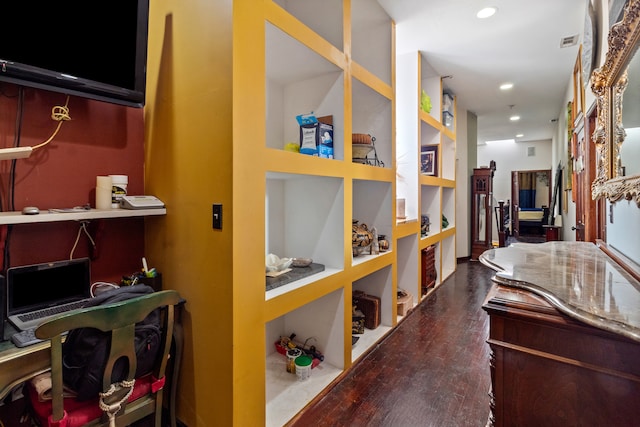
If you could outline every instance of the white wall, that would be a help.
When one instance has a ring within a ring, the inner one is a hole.
[[[506,201],[511,199],[511,171],[539,170],[552,169],[552,140],[546,140],[544,141],[514,142],[512,143],[497,143],[486,145],[479,145],[477,150],[478,156],[478,167],[488,166],[491,160],[496,161],[496,169],[493,182],[494,194],[495,201],[502,200]],[[533,147],[536,155],[528,156],[528,148]]]
[[[469,121],[467,111],[458,107],[456,122],[456,229],[456,258],[462,258],[469,257],[471,253],[470,250],[470,192],[469,188],[470,180],[470,169],[468,164],[470,139],[475,146],[477,131],[477,122],[473,120]],[[476,117],[472,115],[472,119]]]
[[[496,161],[496,170],[494,174],[493,185],[493,206],[498,206],[498,201],[502,200],[504,201],[511,200],[511,172],[514,171],[553,169],[552,162],[552,140],[546,140],[542,141],[514,142],[503,142],[477,146],[477,167],[489,166],[491,160]],[[497,224],[493,216],[493,240],[498,241]],[[529,148],[533,148],[536,153],[532,156],[528,156]]]

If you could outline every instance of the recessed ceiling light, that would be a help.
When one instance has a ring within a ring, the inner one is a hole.
[[[514,115],[510,117],[511,122],[512,121],[516,121],[520,120],[520,116],[516,115]]]
[[[477,12],[477,17],[481,19],[487,18],[492,16],[497,12],[497,8],[495,7],[486,7]]]
[[[517,134],[516,136],[517,138],[521,138],[525,135],[521,133],[519,134]]]
[[[508,90],[513,88],[513,83],[503,83],[500,87],[501,90]]]

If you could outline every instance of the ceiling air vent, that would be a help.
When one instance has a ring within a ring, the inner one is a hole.
[[[565,37],[561,39],[560,47],[563,48],[574,46],[578,43],[579,35],[575,35],[571,36]]]

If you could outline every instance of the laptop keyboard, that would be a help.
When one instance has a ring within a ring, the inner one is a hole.
[[[18,315],[18,318],[23,321],[28,321],[40,319],[54,315],[66,312],[77,308],[81,308],[85,302],[84,300],[80,300],[72,303],[52,307],[24,314]]]

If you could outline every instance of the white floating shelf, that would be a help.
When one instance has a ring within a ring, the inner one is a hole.
[[[150,216],[166,215],[166,208],[156,208],[152,209],[110,209],[100,210],[96,209],[84,210],[75,210],[67,212],[54,212],[47,210],[42,210],[39,214],[33,215],[25,215],[20,211],[0,212],[0,225],[26,224],[52,222],[88,220]]]

